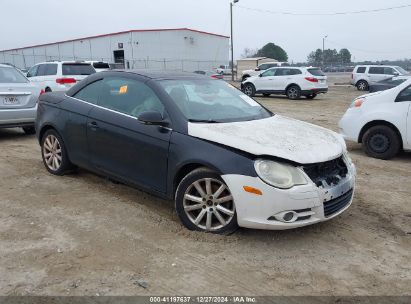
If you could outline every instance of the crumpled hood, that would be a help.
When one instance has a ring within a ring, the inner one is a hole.
[[[209,124],[197,123],[188,123],[188,135],[195,137],[218,143],[250,153],[257,156],[266,155],[272,156],[288,160],[302,164],[308,164],[324,162],[337,158],[342,155],[346,148],[344,140],[340,135],[327,129],[297,120],[276,115],[269,118],[258,120],[242,122]]]

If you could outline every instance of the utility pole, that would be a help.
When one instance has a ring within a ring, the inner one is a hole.
[[[322,68],[324,68],[325,62],[325,52],[324,54],[325,50],[325,39],[329,36],[327,35],[323,37],[323,45],[322,60]]]
[[[239,0],[233,0],[233,2],[230,2],[230,10],[231,28],[231,69],[232,81],[234,81],[234,53],[233,36],[233,7],[235,3],[239,2]]]

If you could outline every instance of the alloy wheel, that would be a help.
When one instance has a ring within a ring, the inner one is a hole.
[[[247,96],[252,96],[253,94],[253,87],[252,89],[251,85],[247,85],[246,87],[245,85],[244,92]]]
[[[191,222],[199,228],[208,231],[213,231],[221,229],[228,225],[233,219],[235,215],[235,207],[232,195],[227,186],[222,181],[212,178],[205,178],[193,182],[187,189],[184,195],[183,203],[184,211]]]
[[[295,88],[293,87],[289,89],[288,92],[288,97],[291,99],[296,99],[298,96],[298,90]]]
[[[48,168],[53,171],[57,171],[61,166],[62,160],[62,151],[61,146],[56,136],[49,134],[44,141],[43,146],[43,151],[44,159]]]

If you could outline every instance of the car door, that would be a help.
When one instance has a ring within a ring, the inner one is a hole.
[[[71,97],[62,102],[61,107],[64,111],[65,114],[64,139],[68,148],[71,161],[79,166],[88,168],[90,165],[89,150],[87,136],[87,121],[89,112],[92,110],[97,103],[102,84],[102,77],[88,84]]]
[[[399,123],[400,129],[400,133],[403,134],[403,141],[405,149],[411,149],[411,86],[408,87],[401,91],[397,97],[395,101],[396,104],[398,116],[401,121]]]
[[[87,133],[91,164],[95,169],[156,192],[166,193],[166,186],[169,142],[171,134],[171,129],[153,125],[147,125],[140,122],[137,118],[141,113],[149,111],[157,111],[166,116],[164,106],[153,90],[145,82],[144,78],[140,79],[121,77],[108,77],[103,80],[97,107],[91,110],[87,123],[88,128]]]
[[[278,68],[276,71],[275,77],[273,82],[273,86],[275,91],[281,91],[281,92],[285,91],[288,85],[288,84],[292,82],[291,69],[287,68]]]
[[[275,77],[276,69],[269,69],[260,74],[255,81],[254,85],[255,85],[257,91],[270,91],[274,90],[273,88],[273,84]]]
[[[369,70],[368,74],[369,78],[369,82],[370,84],[380,82],[378,81],[384,80],[387,78],[389,78],[389,76],[385,74],[384,67],[370,67]]]

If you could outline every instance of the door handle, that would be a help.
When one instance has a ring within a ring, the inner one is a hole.
[[[91,121],[93,122],[88,123],[89,127],[93,130],[95,130],[99,128],[97,122],[95,121]]]

